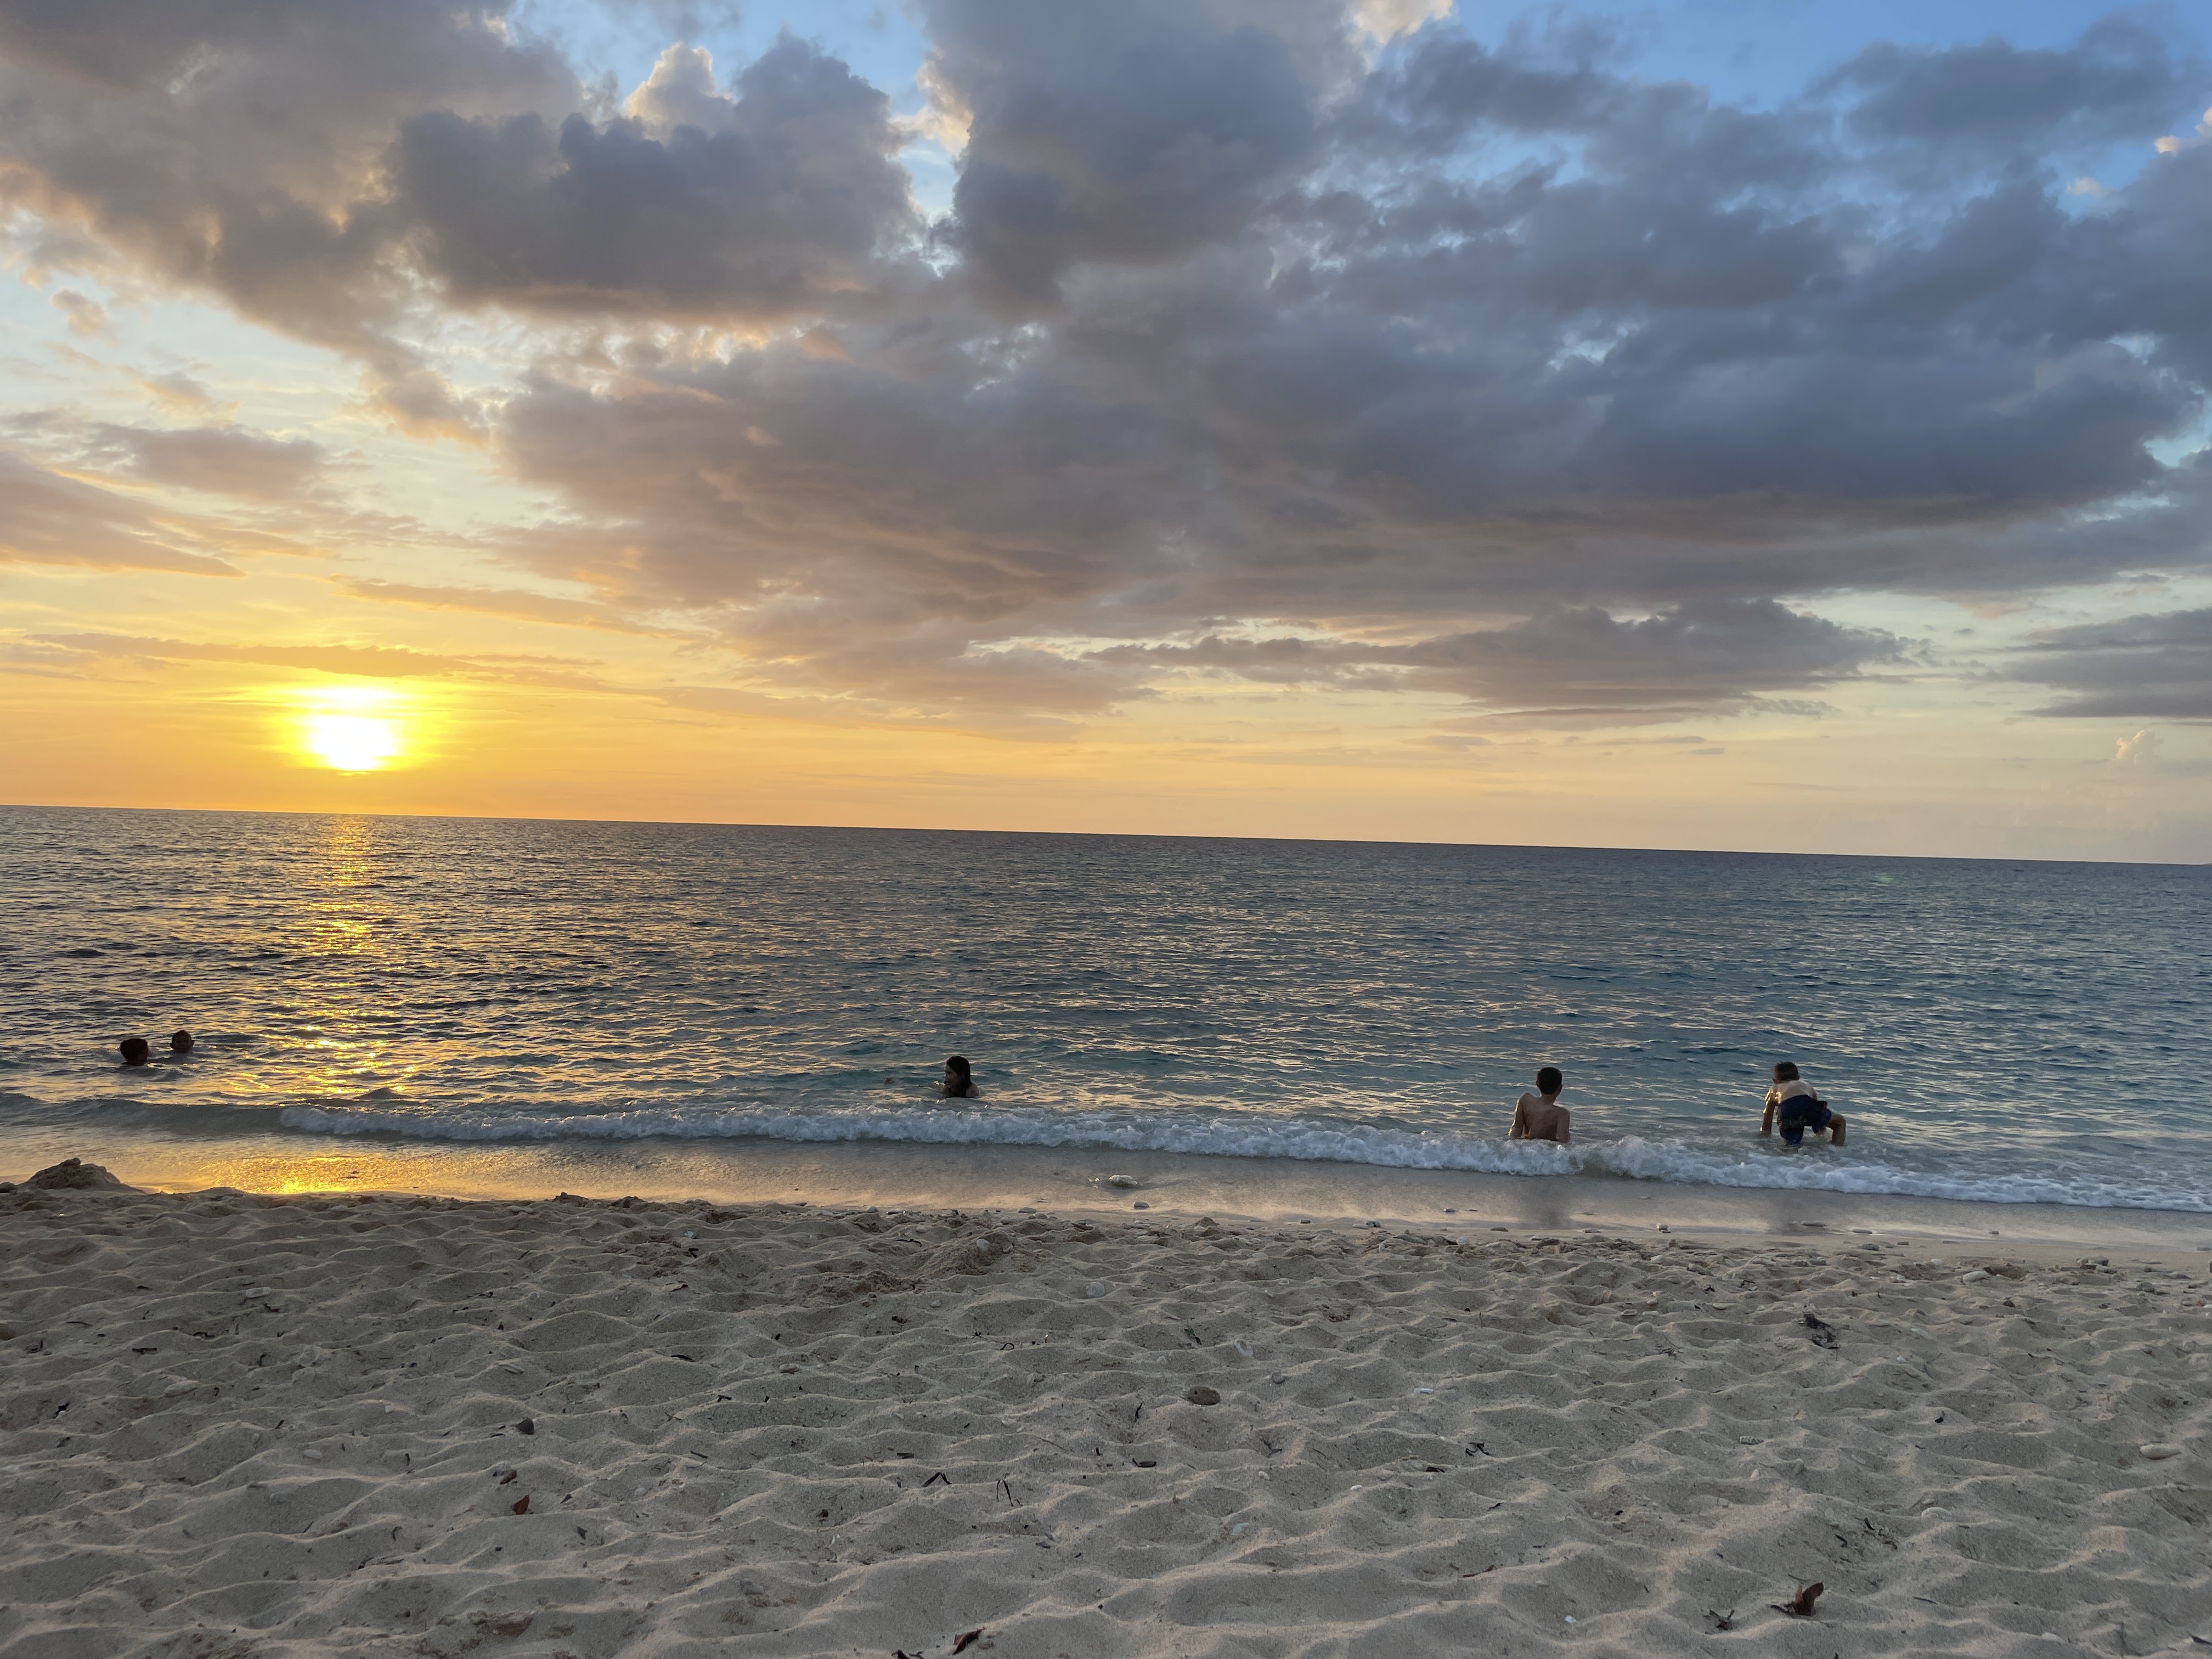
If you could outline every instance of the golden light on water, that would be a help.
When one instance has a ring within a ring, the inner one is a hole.
[[[331,686],[310,688],[300,692],[293,717],[298,749],[312,763],[338,771],[363,772],[384,769],[403,761],[407,755],[410,710],[402,694],[383,686]]]

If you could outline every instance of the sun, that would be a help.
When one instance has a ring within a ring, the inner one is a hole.
[[[397,721],[373,715],[319,714],[302,717],[304,746],[315,759],[331,769],[349,771],[375,770],[387,765],[401,750],[401,738]]]
[[[404,757],[407,746],[408,708],[398,694],[382,687],[341,686],[312,688],[300,694],[294,721],[298,747],[311,763],[342,772],[364,772],[385,769]]]

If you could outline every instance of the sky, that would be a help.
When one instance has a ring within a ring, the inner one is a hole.
[[[0,800],[30,803],[2201,861],[2212,835],[2212,15],[2193,7],[1723,0],[1526,9],[1474,0],[934,0],[769,7],[660,0],[0,0]]]

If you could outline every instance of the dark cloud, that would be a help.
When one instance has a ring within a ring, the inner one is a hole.
[[[298,497],[320,479],[326,453],[321,445],[305,440],[280,440],[237,426],[156,428],[103,424],[92,428],[89,447],[93,459],[148,481],[245,497],[276,500]]]
[[[1868,664],[1895,661],[1903,655],[1900,641],[1882,632],[1850,629],[1771,601],[1705,600],[1642,618],[1619,619],[1595,607],[1547,611],[1514,629],[1473,632],[1427,641],[1411,654],[1422,683],[1455,691],[1495,708],[1522,711],[1626,712],[1655,708],[1728,710],[1776,692],[1815,690],[1850,677]]]
[[[1178,636],[1205,616],[1388,632],[1519,606],[1554,631],[1577,617],[1635,629],[1616,648],[1703,639],[1727,608],[1860,589],[1993,593],[2203,559],[2193,481],[2160,465],[2149,447],[2196,416],[2204,387],[2185,356],[2206,331],[2191,260],[2212,217],[2189,193],[2198,154],[2171,155],[2092,217],[2070,211],[2049,178],[2005,176],[1966,196],[1866,202],[1856,155],[1819,112],[1749,112],[1603,68],[1586,43],[1545,41],[1518,57],[1432,28],[1360,79],[1292,21],[1279,36],[1239,15],[947,5],[934,11],[936,84],[971,124],[949,237],[963,261],[895,317],[840,323],[834,354],[778,346],[720,362],[632,356],[617,379],[542,378],[507,408],[503,433],[517,466],[603,525],[543,550],[550,568],[662,603],[706,608],[731,639],[799,674],[923,685],[985,647],[1061,635]],[[1803,658],[1742,657],[1738,678],[1679,679],[1679,696],[1721,706],[1798,684]],[[1163,44],[1239,94],[1211,106],[1178,77],[1122,72]],[[1921,87],[1983,73],[1979,60],[1915,61]],[[2100,36],[2076,48],[2089,98],[2112,46]],[[1614,617],[1703,620],[1680,640]],[[1480,700],[1504,688],[1471,672],[1455,683]],[[1293,670],[1247,652],[1255,678]]]
[[[732,100],[718,96],[709,75],[656,84],[634,102],[656,118],[681,119],[657,136],[639,118],[599,125],[574,113],[555,127],[535,112],[496,123],[435,110],[405,122],[393,152],[391,213],[416,236],[422,266],[459,304],[495,302],[526,310],[614,310],[676,318],[779,316],[868,285],[878,253],[913,228],[905,173],[894,161],[888,99],[837,62],[797,41],[783,40],[743,72]],[[696,52],[681,61],[702,69]]]
[[[992,299],[1029,307],[1056,301],[1063,273],[1083,260],[1157,264],[1244,231],[1267,197],[1316,157],[1320,77],[1342,62],[1326,48],[1334,19],[1321,7],[1294,3],[1241,18],[1233,8],[1173,0],[1138,0],[1115,6],[1040,6],[1025,0],[935,0],[930,8],[933,82],[967,119],[967,137],[946,238],[963,255],[964,270]]]
[[[1996,36],[1973,46],[1935,50],[1883,42],[1869,47],[1825,79],[1819,90],[1849,94],[1849,125],[1861,137],[1910,146],[1924,164],[1927,151],[1963,148],[1978,157],[2009,158],[2028,146],[2045,149],[2162,137],[2177,112],[2204,97],[2207,64],[2143,16],[2116,15],[2095,23],[2069,49],[2021,49]]]
[[[884,95],[809,46],[785,40],[745,69],[726,97],[702,52],[674,48],[629,116],[594,121],[583,83],[556,50],[516,28],[506,0],[456,6],[429,0],[95,0],[85,5],[0,0],[0,208],[25,211],[40,264],[158,279],[221,299],[246,317],[356,358],[380,412],[410,433],[474,440],[483,434],[483,410],[449,387],[409,337],[409,303],[428,283],[460,306],[498,305],[528,313],[759,321],[866,289],[917,232]]]
[[[452,7],[434,0],[325,0],[273,7],[245,0],[55,6],[9,0],[0,9],[0,200],[88,238],[132,267],[221,297],[250,318],[354,354],[398,394],[392,412],[421,426],[466,424],[465,413],[425,407],[422,360],[400,339],[400,307],[418,280],[438,282],[467,305],[495,301],[526,309],[763,316],[862,285],[872,255],[913,228],[885,96],[802,43],[782,41],[741,74],[732,98],[696,85],[690,112],[712,127],[586,119],[580,82],[550,48],[518,36],[499,5]]]
[[[0,9],[0,55],[39,70],[116,89],[130,89],[168,79],[193,55],[237,48],[281,29],[299,10],[287,0],[11,0]]]
[[[1874,47],[1771,109],[1645,77],[1603,30],[1561,22],[1488,41],[1442,21],[1377,49],[1320,0],[927,0],[933,117],[961,148],[948,216],[915,225],[884,97],[830,57],[786,40],[723,86],[696,48],[673,47],[619,113],[501,12],[411,0],[58,7],[0,0],[0,191],[56,234],[362,359],[387,411],[415,429],[481,438],[564,509],[509,538],[516,565],[583,584],[597,607],[711,633],[779,688],[850,695],[879,708],[1091,712],[1197,670],[1287,684],[1417,689],[1520,713],[1730,709],[1840,683],[1900,648],[1821,619],[1824,596],[1864,592],[1996,596],[2205,563],[2205,470],[2173,460],[2212,385],[2212,145],[2182,145],[2095,201],[2066,193],[2075,154],[2178,128],[2210,94],[2199,55],[2140,17],[2106,21],[2063,49]],[[578,323],[511,390],[466,398],[438,376],[421,305]]]
[[[419,381],[431,371],[398,333],[412,277],[392,259],[395,232],[382,199],[384,161],[404,119],[434,108],[471,118],[577,106],[582,88],[558,53],[514,37],[500,3],[472,5],[428,0],[0,0],[0,210],[27,216],[36,260],[214,296],[249,319],[356,357],[376,392]],[[393,416],[416,430],[461,433],[465,419],[416,418],[396,404]]]
[[[1392,647],[1301,637],[1243,640],[1212,636],[1188,645],[1115,647],[1097,653],[1101,659],[1216,672],[1257,681],[1364,690],[1414,690],[1464,696],[1509,717],[1636,719],[1747,707],[1777,691],[1815,690],[1903,654],[1900,641],[1879,631],[1851,629],[1770,601],[1702,601],[1645,617],[1620,618],[1595,607],[1553,610],[1515,626],[1472,630]]]
[[[2019,680],[2063,690],[2063,700],[2033,711],[2047,717],[2212,720],[2212,608],[2130,617],[2118,621],[2051,630],[2032,644],[2011,674]]]

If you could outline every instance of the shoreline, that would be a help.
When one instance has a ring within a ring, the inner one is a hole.
[[[1790,1659],[2167,1650],[2212,1631],[2212,1581],[2201,1559],[2212,1406],[2197,1397],[2212,1334],[2212,1263],[2110,1250],[2077,1262],[2027,1240],[1988,1237],[1935,1255],[1914,1240],[1481,1231],[1463,1247],[1436,1229],[1119,1211],[1106,1216],[616,1198],[15,1190],[0,1198],[0,1656],[604,1659],[853,1652],[1032,1659],[1457,1650],[1710,1655],[1718,1619]],[[1810,1620],[1769,1606],[1816,1579],[1826,1590]]]
[[[890,1142],[640,1141],[610,1144],[455,1143],[367,1139],[335,1145],[274,1134],[211,1142],[109,1137],[60,1130],[9,1138],[0,1176],[76,1156],[108,1166],[127,1184],[171,1193],[217,1188],[275,1194],[375,1192],[487,1200],[534,1200],[562,1194],[739,1205],[801,1202],[835,1210],[908,1206],[1014,1212],[1030,1207],[1084,1218],[1233,1216],[1246,1221],[1362,1228],[1368,1222],[1436,1233],[1592,1231],[1632,1236],[1672,1234],[1742,1241],[1829,1232],[1942,1243],[1986,1243],[2056,1251],[2111,1249],[2179,1254],[2212,1253],[2212,1215],[2190,1212],[1990,1203],[1812,1189],[1723,1187],[1584,1174],[1523,1176],[1195,1153]]]

